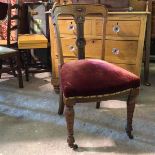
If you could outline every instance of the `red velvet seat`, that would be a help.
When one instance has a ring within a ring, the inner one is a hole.
[[[67,63],[64,64],[61,69],[61,84],[63,92],[65,97],[84,96],[99,95],[108,94],[117,92],[132,88],[136,88],[140,86],[140,78],[132,73],[127,71],[124,69],[112,64],[105,61],[93,59],[86,59],[84,60],[80,60],[74,61]]]

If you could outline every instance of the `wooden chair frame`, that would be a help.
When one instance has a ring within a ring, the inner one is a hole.
[[[58,22],[58,17],[61,15],[69,15],[73,16],[73,18],[76,24],[77,28],[77,38],[76,43],[78,50],[78,59],[84,59],[85,57],[85,44],[86,44],[84,36],[84,26],[85,18],[87,15],[98,14],[102,15],[103,19],[103,27],[102,48],[103,52],[105,48],[105,37],[106,27],[107,13],[107,9],[102,5],[79,4],[74,4],[64,5],[60,6],[56,4],[51,11],[51,14],[54,27],[55,31],[55,35],[57,43],[57,49],[59,62],[59,76],[61,68],[64,63],[62,47]],[[97,102],[96,107],[97,108],[101,107],[100,106],[100,102],[116,96],[128,95],[127,106],[127,121],[126,132],[130,139],[134,138],[133,137],[132,132],[132,122],[133,114],[135,106],[135,99],[139,92],[139,88],[125,90],[123,91],[111,94],[107,94],[91,96],[82,96],[70,97],[66,98],[63,94],[62,88],[60,86],[60,94],[59,107],[58,114],[62,115],[64,108],[64,104],[65,106],[65,115],[67,124],[68,136],[67,140],[69,147],[74,148],[72,149],[76,149],[79,147],[73,142],[75,142],[73,134],[74,134],[73,128],[74,124],[74,110],[73,106],[77,103],[82,102]],[[60,75],[59,77],[60,83],[61,81],[61,77]]]
[[[20,55],[23,55],[24,62],[23,65],[25,69],[25,75],[26,81],[29,81],[29,73],[38,73],[47,72],[51,71],[47,68],[43,68],[39,66],[42,65],[39,61],[39,63],[34,63],[36,65],[35,70],[33,68],[32,70],[30,69],[31,63],[31,58],[35,59],[34,60],[34,62],[36,62],[36,57],[33,50],[38,49],[44,49],[48,48],[48,40],[46,37],[45,33],[41,30],[41,34],[37,34],[31,27],[30,25],[28,30],[32,32],[27,32],[27,34],[23,33],[18,33],[18,48],[22,54]],[[36,23],[38,28],[40,28],[39,24],[32,18],[32,16],[38,13],[36,12],[31,11],[29,12],[28,10],[28,20],[32,20],[35,24]],[[34,4],[30,2],[31,3],[25,1],[19,0],[19,4],[21,5],[21,8],[23,4],[29,6],[27,5],[32,5],[32,6],[37,3],[34,2]],[[41,43],[40,40],[43,39],[45,40],[43,41],[47,41],[47,43]],[[45,6],[46,4],[45,8],[47,9],[49,7],[46,3]],[[20,21],[20,26],[22,26],[22,24]],[[40,3],[38,2],[38,4],[42,4]],[[22,13],[23,12],[19,13],[22,14]],[[47,24],[46,27],[48,27]],[[25,43],[24,41],[25,39]]]
[[[29,59],[32,55],[31,54],[31,49],[36,49],[38,48],[37,45],[34,47],[31,46],[31,40],[28,39],[32,39],[34,37],[39,38],[39,34],[20,34],[21,30],[21,19],[22,9],[23,1],[21,0],[19,0],[17,4],[13,4],[13,6],[10,2],[8,5],[8,25],[7,42],[9,48],[11,44],[10,39],[10,31],[15,30],[16,28],[17,32],[17,36],[16,49],[20,52],[20,56],[23,61],[22,62],[22,67],[24,68],[26,81],[29,81],[29,73],[38,73],[50,71],[47,69],[40,69],[39,66],[36,70],[32,70],[32,72],[29,68]],[[23,36],[25,40],[29,40],[29,47],[24,47],[25,45],[24,43],[20,43],[23,41]],[[16,9],[17,11],[17,15],[11,16],[11,9]],[[17,22],[18,23],[14,26],[11,26],[11,20],[13,20],[14,18]],[[35,39],[35,44],[36,44],[36,40]],[[43,46],[45,46],[44,44]],[[39,43],[40,45],[40,42]]]
[[[8,24],[7,29],[8,29],[7,32],[7,46],[10,47],[11,47],[11,42],[10,38],[11,34],[11,31],[16,30],[17,30],[17,35],[19,30],[19,23],[20,25],[19,21],[19,17],[20,19],[19,15],[13,15],[12,17],[11,12],[12,11],[10,10],[15,9],[19,12],[19,11],[21,8],[22,7],[18,4],[13,4],[12,6],[11,2],[9,3],[8,4],[8,22],[7,26]],[[11,25],[11,20],[17,20],[18,23],[16,25],[12,26]],[[18,41],[18,35],[16,36],[17,38]]]
[[[17,75],[19,86],[19,88],[23,88],[23,82],[21,68],[20,53],[17,51],[16,50],[4,47],[1,47],[0,45],[0,51],[3,53],[0,53],[0,58],[4,59],[7,58],[7,59],[12,58],[10,59],[15,58],[16,60],[16,69],[18,73]],[[0,70],[2,69],[2,65],[1,67],[2,63],[0,66]],[[1,75],[1,71],[0,72],[0,77]],[[7,70],[8,72],[8,69]]]
[[[6,42],[4,39],[4,43],[0,44],[1,46],[8,47],[6,48],[1,48],[2,50],[1,49],[2,55],[1,53],[0,58],[4,59],[8,59],[10,67],[6,68],[2,68],[2,60],[0,60],[0,79],[3,72],[8,72],[12,71],[12,72],[15,77],[18,76],[19,84],[19,88],[23,88],[23,82],[21,68],[20,53],[17,47],[17,41],[11,41],[11,32],[15,30],[19,31],[18,30],[18,24],[11,26],[11,20],[15,20],[19,19],[19,16],[17,15],[11,15],[11,10],[14,9],[20,9],[20,5],[16,4],[11,5],[11,1],[8,2],[7,19],[8,19],[7,26],[7,38]],[[17,67],[14,67],[13,59],[16,58],[16,63]],[[17,76],[15,70],[17,70],[18,75]],[[12,49],[9,48],[14,48]],[[15,49],[15,51],[13,50],[14,49]],[[11,52],[9,51],[11,50]]]

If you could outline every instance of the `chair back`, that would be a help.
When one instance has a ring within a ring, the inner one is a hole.
[[[7,12],[8,16],[7,31],[7,47],[11,47],[11,33],[12,31],[16,31],[16,35],[18,38],[18,33],[20,25],[20,19],[19,21],[20,17],[20,9],[21,11],[20,0],[19,2],[15,4],[11,4],[11,1],[9,1],[8,6],[8,14]],[[13,14],[11,13],[14,12]],[[18,39],[17,37],[17,41]]]
[[[76,31],[77,29],[76,36],[76,44],[78,51],[78,59],[85,59],[85,48],[86,42],[84,36],[84,26],[85,18],[86,16],[99,15],[101,16],[103,20],[102,33],[102,51],[104,51],[105,45],[105,38],[106,26],[107,14],[107,10],[105,6],[97,4],[96,5],[88,4],[70,4],[66,5],[55,5],[51,11],[52,19],[55,31],[55,35],[57,43],[57,49],[59,61],[59,65],[61,65],[61,67],[64,63],[61,40],[58,22],[58,17],[63,15],[67,15],[72,16],[75,22],[76,26]]]
[[[6,16],[7,18],[7,13],[8,7],[7,3],[2,3],[0,0],[0,21],[3,20],[5,20]]]

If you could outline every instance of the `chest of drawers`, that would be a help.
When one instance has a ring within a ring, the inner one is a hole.
[[[106,34],[105,51],[102,51],[101,45],[102,29],[102,22],[100,17],[86,17],[85,25],[86,51],[86,58],[102,59],[115,64],[128,70],[139,76],[140,76],[144,42],[147,15],[146,12],[109,12],[108,17],[108,21],[106,27]],[[70,17],[60,17],[59,21],[60,25],[60,31],[64,58],[65,62],[69,62],[69,61],[77,59],[77,50],[75,42],[76,27],[72,18]],[[58,78],[58,59],[56,47],[56,42],[53,27],[51,20],[49,20],[50,24],[51,49],[52,67],[52,83],[55,89],[57,89],[59,85]]]

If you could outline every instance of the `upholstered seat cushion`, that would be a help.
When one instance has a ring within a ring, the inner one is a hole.
[[[140,86],[140,81],[139,77],[130,72],[115,65],[107,62],[105,61],[93,59],[86,59],[84,60],[78,60],[67,63],[64,64],[61,69],[61,86],[65,96],[66,97],[80,96],[99,95],[113,93],[120,91],[127,90],[125,89],[135,88]]]
[[[16,53],[17,51],[13,49],[1,46],[0,47],[0,56],[3,55],[7,55],[12,53]]]

